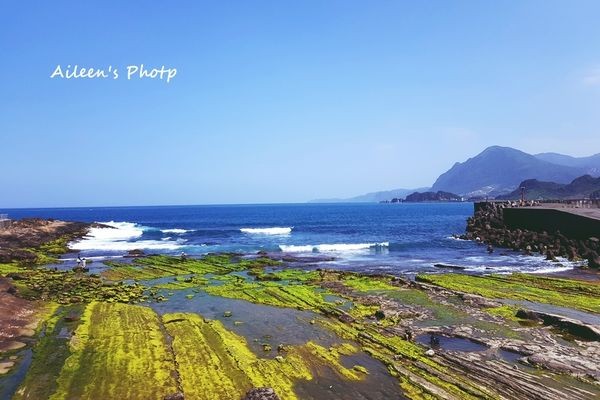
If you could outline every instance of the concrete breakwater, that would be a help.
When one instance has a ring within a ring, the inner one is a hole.
[[[565,257],[571,260],[587,260],[590,267],[600,268],[600,210],[587,210],[583,212],[578,209],[565,209],[556,207],[550,204],[527,207],[519,207],[509,202],[481,202],[475,204],[473,217],[469,218],[466,232],[461,238],[480,241],[491,246],[498,246],[531,253],[537,252],[544,255],[549,259],[559,256]]]

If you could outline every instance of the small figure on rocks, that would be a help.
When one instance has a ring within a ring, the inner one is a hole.
[[[440,343],[440,342],[439,338],[432,334],[430,336],[430,343],[431,347],[439,347]]]

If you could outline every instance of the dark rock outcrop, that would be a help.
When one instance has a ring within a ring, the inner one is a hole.
[[[242,400],[279,400],[279,398],[275,392],[272,388],[253,388],[248,391]]]
[[[495,246],[512,249],[516,251],[523,251],[530,254],[535,253],[545,256],[549,260],[553,260],[557,257],[564,257],[570,260],[588,260],[588,266],[596,268],[600,266],[600,242],[594,237],[581,238],[570,235],[569,237],[557,230],[553,232],[514,228],[505,223],[504,212],[511,204],[507,202],[484,202],[476,204],[475,214],[467,222],[467,232],[461,238]]]
[[[180,392],[176,392],[176,393],[165,396],[164,395],[164,400],[184,400],[184,394]]]
[[[462,198],[456,194],[442,191],[436,192],[422,192],[424,193],[415,192],[407,196],[406,197],[405,202],[421,202],[440,201],[444,202],[455,201],[462,201]]]
[[[11,221],[9,228],[0,229],[0,262],[5,263],[16,261],[31,263],[35,262],[37,257],[30,249],[39,249],[42,245],[62,239],[73,240],[77,238],[83,237],[94,224],[79,222],[71,222],[48,219],[31,218],[14,221]]]

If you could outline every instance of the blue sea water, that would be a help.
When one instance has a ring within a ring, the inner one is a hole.
[[[114,228],[93,229],[88,238],[70,246],[89,258],[119,257],[134,249],[141,249],[148,253],[186,254],[194,255],[224,251],[251,254],[261,250],[272,252],[314,257],[318,266],[370,272],[382,272],[410,274],[422,271],[441,271],[433,264],[440,263],[464,266],[467,272],[509,272],[513,271],[548,272],[570,269],[574,266],[562,259],[560,263],[549,262],[538,256],[525,256],[516,252],[498,249],[492,254],[488,254],[485,247],[474,242],[455,239],[452,235],[464,233],[467,218],[473,214],[473,203],[416,203],[412,204],[300,204],[232,205],[70,208],[0,210],[12,218],[37,217],[79,221],[107,223]]]

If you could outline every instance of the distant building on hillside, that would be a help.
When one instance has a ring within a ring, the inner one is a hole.
[[[4,229],[9,227],[11,222],[12,221],[8,218],[8,214],[0,214],[0,229]]]

